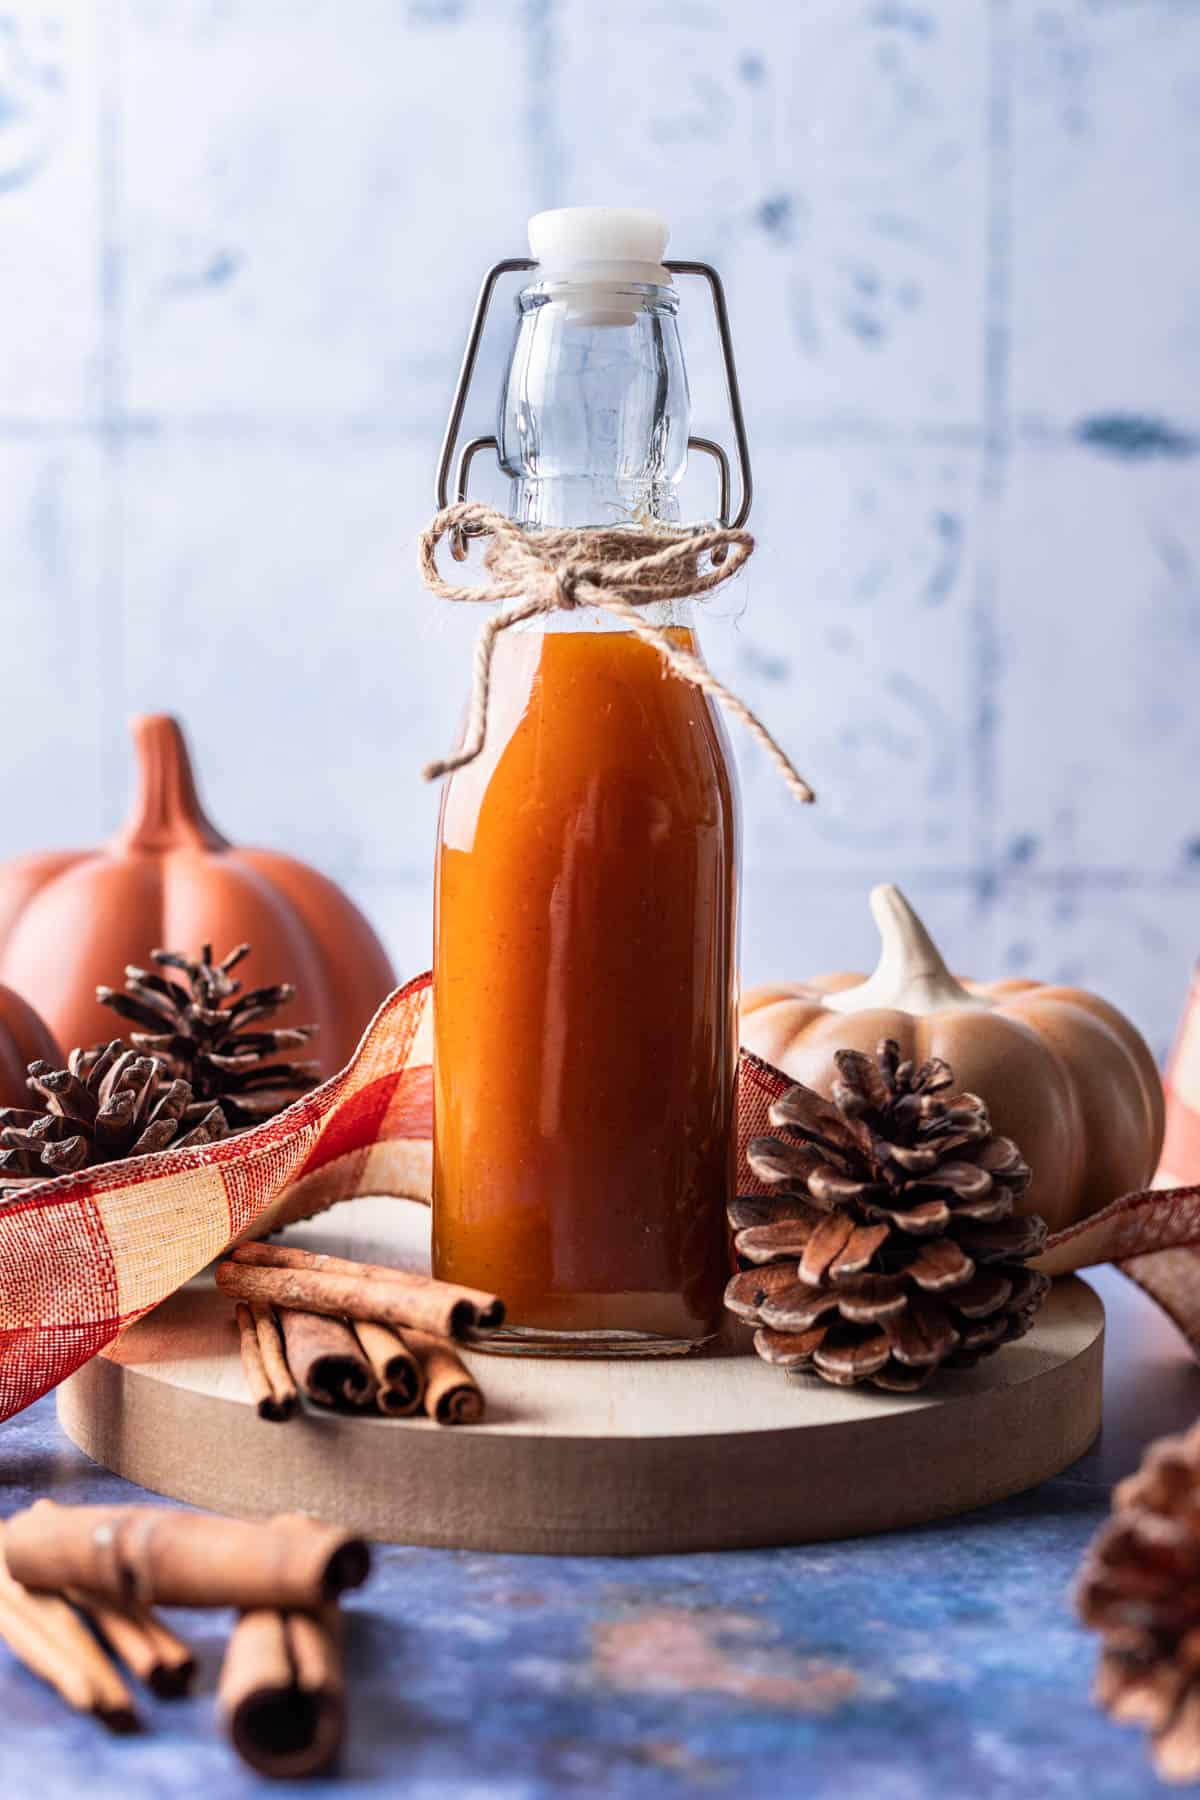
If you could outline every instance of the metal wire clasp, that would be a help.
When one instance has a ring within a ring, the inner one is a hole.
[[[701,261],[668,261],[664,265],[672,274],[699,276],[708,283],[721,346],[726,386],[739,467],[739,499],[736,513],[731,516],[731,473],[729,459],[723,446],[713,439],[689,436],[689,449],[706,454],[717,462],[719,481],[719,522],[723,527],[738,529],[746,523],[752,505],[753,489],[749,452],[725,294],[720,277],[714,267]],[[483,449],[500,450],[496,435],[474,437],[465,443],[455,459],[460,431],[489,308],[498,279],[508,274],[529,271],[539,266],[533,259],[515,258],[498,261],[486,273],[478,295],[457,380],[437,467],[436,502],[439,511],[450,504],[450,481],[454,471],[454,499],[466,500],[471,466],[476,455]],[[450,538],[453,557],[460,561],[466,558],[469,529],[456,528]]]

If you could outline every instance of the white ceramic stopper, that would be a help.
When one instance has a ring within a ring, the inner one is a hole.
[[[645,210],[602,207],[573,207],[542,212],[530,218],[528,230],[531,255],[541,264],[545,279],[571,280],[580,276],[594,279],[662,284],[671,280],[662,263],[669,235],[667,225],[659,215]]]
[[[637,311],[619,299],[616,291],[631,284],[669,285],[672,278],[661,262],[668,242],[668,227],[659,215],[645,210],[602,207],[580,207],[551,210],[534,215],[528,223],[530,250],[539,265],[539,279],[567,285],[568,317],[574,323],[599,326],[633,324]]]

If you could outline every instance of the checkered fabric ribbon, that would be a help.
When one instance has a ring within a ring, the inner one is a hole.
[[[1126,1273],[1147,1291],[1174,1320],[1200,1357],[1200,968],[1194,974],[1181,1025],[1168,1064],[1166,1080],[1166,1133],[1157,1176],[1155,1202],[1142,1211],[1143,1230],[1122,1243],[1114,1255]]]
[[[0,1418],[9,1417],[48,1391],[247,1232],[274,1229],[363,1192],[429,1200],[431,1173],[432,1086],[430,978],[427,974],[395,992],[377,1013],[348,1068],[264,1125],[203,1149],[171,1151],[88,1170],[47,1183],[0,1209]],[[1052,1239],[1041,1265],[1054,1274],[1102,1261],[1137,1258],[1124,1266],[1165,1306],[1200,1349],[1200,1247],[1200,1221],[1200,1185],[1128,1195],[1095,1218]],[[1200,1173],[1200,1005],[1194,1003],[1175,1062],[1168,1150],[1183,1173]],[[744,1052],[739,1066],[738,1191],[763,1192],[744,1161],[747,1140],[768,1130],[767,1108],[791,1084],[781,1072]]]

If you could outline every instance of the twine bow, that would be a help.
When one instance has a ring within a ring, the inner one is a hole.
[[[750,532],[718,526],[690,531],[659,527],[530,530],[480,502],[466,501],[441,509],[419,540],[419,566],[425,586],[438,597],[457,602],[507,602],[486,623],[476,644],[469,715],[462,745],[454,755],[426,766],[424,778],[433,781],[474,761],[485,745],[494,649],[499,634],[531,618],[588,605],[621,620],[635,636],[655,650],[671,673],[717,700],[745,726],[775,764],[794,797],[807,804],[816,796],[757,716],[696,657],[673,641],[667,628],[650,623],[638,610],[648,605],[703,596],[740,570],[755,546]],[[491,539],[482,559],[491,579],[483,585],[463,586],[445,581],[436,564],[437,547],[447,534],[462,528]]]

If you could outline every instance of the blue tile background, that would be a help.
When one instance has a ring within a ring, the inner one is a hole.
[[[119,821],[127,789],[126,713],[176,709],[188,722],[212,812],[231,836],[288,847],[335,873],[368,908],[407,973],[428,958],[428,875],[436,801],[416,771],[454,732],[473,627],[422,594],[413,571],[413,540],[429,509],[433,459],[477,279],[487,261],[520,251],[528,212],[578,199],[656,204],[672,219],[675,254],[712,258],[727,276],[756,460],[760,552],[740,588],[712,608],[709,657],[777,729],[821,791],[821,808],[798,815],[754,750],[739,745],[746,805],[745,971],[750,980],[868,959],[867,885],[891,877],[910,889],[960,966],[1092,982],[1128,1008],[1163,1051],[1200,943],[1200,823],[1193,800],[1200,676],[1200,4],[1191,0],[428,0],[0,0],[0,588],[7,627],[0,850],[98,839]],[[721,429],[721,392],[709,324],[694,304],[685,321],[700,431]],[[501,324],[476,414],[488,418]]]

